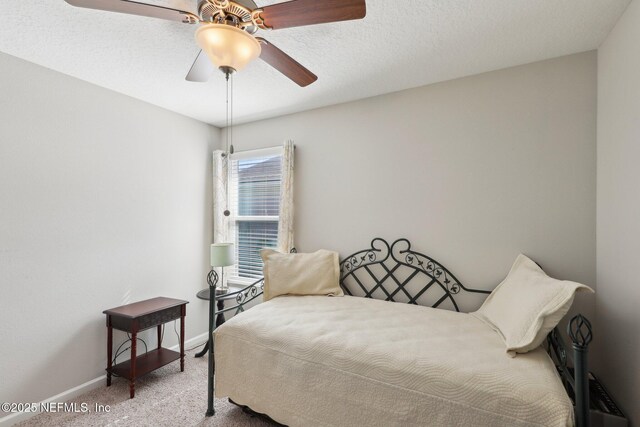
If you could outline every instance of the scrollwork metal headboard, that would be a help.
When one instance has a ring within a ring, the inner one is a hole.
[[[354,253],[343,260],[340,264],[340,283],[346,293],[350,295],[404,302],[437,308],[448,302],[454,310],[461,311],[454,297],[462,291],[480,294],[490,294],[490,291],[467,288],[444,266],[432,258],[411,249],[411,243],[406,239],[398,239],[390,245],[382,238],[374,238],[371,243],[371,247]],[[592,330],[589,321],[579,314],[570,320],[568,331],[573,347],[573,362],[575,369],[568,368],[570,358],[558,328],[554,329],[547,337],[547,351],[555,364],[568,393],[575,403],[576,427],[585,427],[589,425],[589,388],[587,376],[587,349],[592,337]]]
[[[422,305],[437,308],[447,303],[454,310],[461,311],[454,297],[462,291],[488,295],[490,291],[467,288],[444,266],[429,256],[413,251],[409,240],[402,238],[395,241],[390,245],[383,238],[376,238],[372,240],[370,248],[356,252],[343,260],[340,265],[340,283],[346,294]]]

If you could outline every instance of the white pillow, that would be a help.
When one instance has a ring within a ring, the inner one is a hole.
[[[285,254],[269,249],[262,249],[261,254],[264,265],[263,269],[264,275],[264,302],[280,295],[319,295],[340,296],[344,295],[339,283],[340,274],[338,253],[326,250],[319,250],[313,253],[299,253]]]
[[[518,353],[525,353],[540,346],[549,332],[556,326],[569,310],[573,301],[576,291],[584,290],[594,292],[590,287],[574,282],[557,280],[550,277],[534,262],[526,256],[521,254],[517,258],[508,275],[492,292],[478,311],[472,314],[494,328],[503,337],[509,354]]]

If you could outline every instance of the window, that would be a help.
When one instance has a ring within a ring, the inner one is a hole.
[[[280,196],[282,148],[278,147],[261,150],[255,150],[232,154],[230,158],[228,183],[229,187],[229,198],[231,215],[229,222],[229,237],[236,243],[236,265],[230,269],[230,281],[244,284],[252,282],[263,275],[262,270],[263,264],[259,253],[262,248],[277,248]]]

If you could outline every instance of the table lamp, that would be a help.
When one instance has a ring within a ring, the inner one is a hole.
[[[217,295],[228,293],[228,287],[224,280],[224,267],[235,265],[235,258],[234,243],[216,243],[211,245],[210,254],[210,262],[212,269],[208,277],[209,286],[214,288]],[[221,282],[219,288],[217,285],[218,281],[218,277],[212,267],[221,267]]]

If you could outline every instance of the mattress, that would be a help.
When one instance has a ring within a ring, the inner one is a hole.
[[[573,426],[573,408],[551,360],[542,348],[513,358],[507,356],[502,339],[487,325],[472,315],[418,306],[357,297],[283,296],[259,305],[230,319],[215,331],[215,392],[217,397],[229,397],[235,402],[290,426]]]

